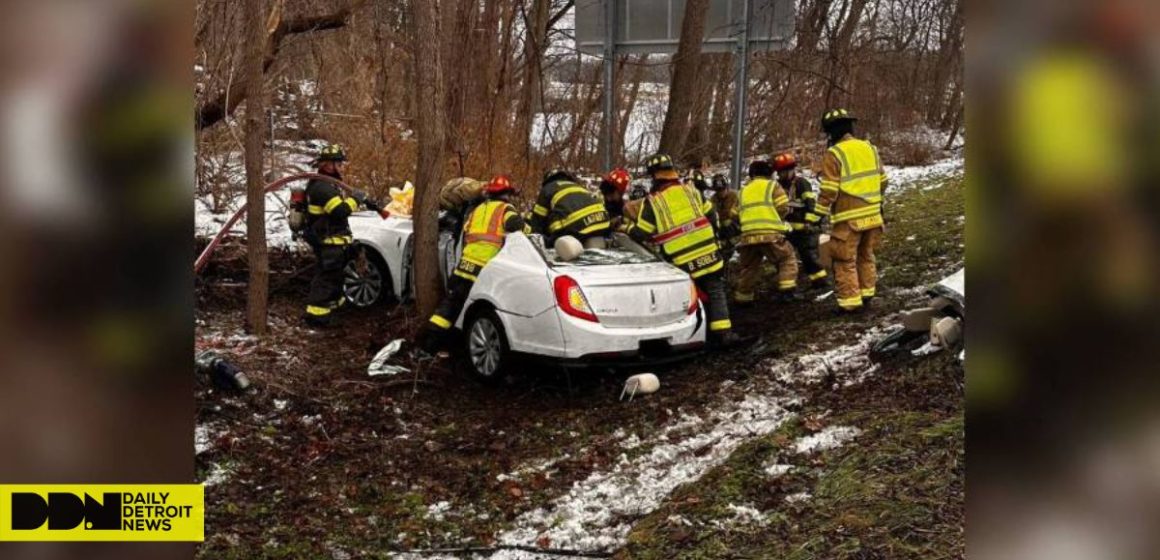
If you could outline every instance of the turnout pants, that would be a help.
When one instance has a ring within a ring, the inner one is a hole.
[[[731,330],[732,326],[728,307],[727,294],[727,285],[722,271],[717,271],[693,280],[698,289],[706,294],[708,299],[706,312],[708,316],[710,337],[720,336]]]
[[[819,234],[806,230],[795,230],[787,235],[787,238],[799,256],[805,273],[809,282],[815,282],[827,277],[827,272],[821,265],[819,261]]]
[[[333,312],[345,303],[343,291],[344,272],[347,262],[347,245],[321,245],[315,252],[317,259],[317,264],[315,272],[307,299],[306,316],[316,321],[325,322],[329,320]]]
[[[448,282],[447,294],[440,302],[430,320],[428,327],[437,332],[446,332],[450,330],[462,311],[474,282],[453,274]]]
[[[739,246],[738,250],[740,261],[740,270],[735,297],[738,302],[752,302],[755,298],[755,289],[760,280],[763,261],[768,260],[777,265],[778,291],[791,291],[795,289],[798,272],[798,267],[794,249],[784,237],[779,236],[775,241]]]
[[[880,227],[859,231],[854,230],[848,222],[834,224],[831,234],[831,252],[834,263],[834,272],[838,305],[845,310],[855,310],[863,307],[863,298],[875,297],[877,276],[875,250],[880,242],[884,230]]]

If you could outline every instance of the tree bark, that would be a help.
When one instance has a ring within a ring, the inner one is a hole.
[[[550,0],[533,0],[531,13],[525,12],[526,33],[524,55],[524,88],[519,119],[520,151],[530,162],[531,146],[531,137],[535,115],[543,111],[542,80],[542,54],[546,44],[547,28],[550,16],[549,9]]]
[[[660,151],[679,158],[682,154],[688,129],[688,123],[696,98],[701,49],[704,36],[705,22],[709,4],[708,0],[689,0],[686,4],[677,52],[674,57],[675,63],[670,89],[670,98],[660,140]]]
[[[257,26],[261,33],[251,31],[246,34],[248,38],[260,38],[258,45],[263,45],[260,54],[263,72],[268,71],[275,61],[284,39],[290,35],[337,29],[345,26],[353,12],[365,2],[365,0],[355,0],[335,13],[318,16],[306,16],[288,20],[280,20],[267,35],[265,28],[266,22],[263,13]],[[243,76],[243,81],[222,92],[215,98],[196,108],[195,113],[195,130],[200,131],[219,123],[234,112],[248,96],[249,88]]]
[[[245,23],[248,51],[245,56],[246,103],[245,122],[244,159],[247,188],[247,248],[249,273],[246,324],[250,333],[260,336],[266,335],[267,319],[269,268],[265,226],[265,205],[263,159],[266,105],[264,90],[264,60],[266,36],[265,26],[266,6],[265,0],[245,0],[244,7]]]
[[[438,269],[438,196],[442,175],[445,141],[445,96],[442,77],[441,43],[442,37],[439,27],[438,5],[436,0],[412,0],[413,46],[417,92],[415,127],[418,146],[416,184],[417,189],[414,214],[414,233],[415,291],[419,312],[423,318],[433,313],[442,292]]]

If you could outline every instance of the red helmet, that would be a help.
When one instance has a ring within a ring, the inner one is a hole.
[[[490,195],[500,194],[507,192],[515,192],[516,190],[515,186],[511,183],[510,179],[505,175],[497,175],[485,187],[485,192]]]
[[[631,181],[631,177],[628,171],[622,168],[617,168],[607,174],[605,180],[614,185],[620,193],[626,193],[630,185]]]
[[[791,153],[781,153],[775,157],[773,162],[775,171],[780,171],[792,169],[797,166],[797,161],[795,156]]]

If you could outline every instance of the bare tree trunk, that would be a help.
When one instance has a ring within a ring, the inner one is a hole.
[[[697,76],[700,65],[700,57],[709,0],[689,0],[686,4],[675,62],[670,91],[670,98],[660,140],[660,151],[677,157],[681,155],[687,134],[689,118],[697,95]]]
[[[259,336],[265,335],[267,330],[267,316],[269,268],[265,226],[265,206],[263,166],[263,152],[265,125],[264,65],[266,36],[265,27],[266,6],[264,0],[245,0],[244,7],[246,34],[249,45],[245,60],[246,92],[244,159],[247,187],[247,247],[249,274],[246,323],[249,332]]]
[[[541,56],[545,47],[549,14],[550,0],[532,0],[532,13],[525,12],[526,33],[524,55],[524,86],[520,117],[520,142],[521,154],[530,159],[531,134],[535,115],[543,111]]]
[[[414,224],[415,291],[419,312],[423,317],[432,314],[442,293],[438,269],[437,232],[438,196],[442,174],[445,140],[445,103],[442,77],[441,44],[443,38],[439,28],[437,0],[411,0],[417,96],[415,123],[418,146]]]

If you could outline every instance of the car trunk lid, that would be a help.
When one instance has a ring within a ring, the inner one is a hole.
[[[636,328],[660,326],[679,321],[686,317],[694,296],[691,289],[691,281],[686,274],[666,264],[659,263],[625,264],[598,266],[557,267],[556,271],[570,276],[578,283],[601,324],[611,328]]]

